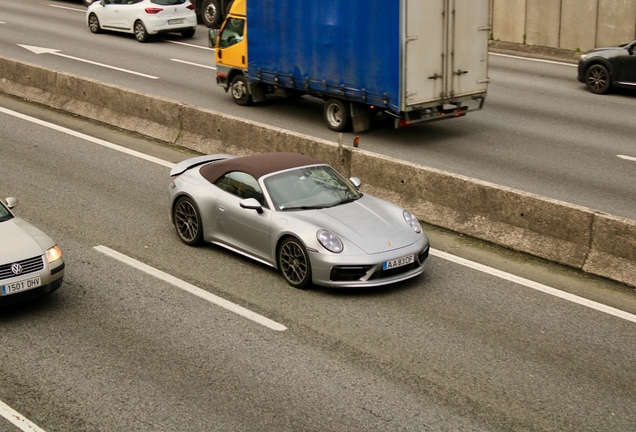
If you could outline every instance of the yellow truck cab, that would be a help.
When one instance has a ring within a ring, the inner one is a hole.
[[[241,105],[249,105],[252,101],[252,97],[247,87],[248,83],[246,78],[247,72],[247,34],[246,11],[246,0],[234,0],[229,13],[219,31],[214,31],[210,33],[211,43],[216,49],[217,84],[224,87],[226,91],[231,88],[234,99]]]

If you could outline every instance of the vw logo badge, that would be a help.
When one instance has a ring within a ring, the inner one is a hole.
[[[14,274],[17,275],[21,274],[23,270],[21,265],[17,263],[15,263],[11,265],[11,269]]]

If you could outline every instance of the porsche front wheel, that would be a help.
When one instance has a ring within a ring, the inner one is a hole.
[[[284,240],[279,249],[278,254],[278,258],[279,268],[286,281],[291,285],[297,288],[303,289],[308,287],[311,281],[311,267],[308,254],[305,248],[301,242],[295,238],[291,237]]]

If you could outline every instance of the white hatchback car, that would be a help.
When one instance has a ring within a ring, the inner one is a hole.
[[[176,32],[187,38],[194,36],[196,30],[197,18],[194,5],[188,0],[101,0],[90,5],[87,10],[86,21],[89,28],[93,33],[99,33],[103,30],[108,30],[129,33],[133,33],[139,42],[147,42],[152,35],[170,32]]]
[[[14,215],[10,209],[17,205],[17,198],[6,198],[6,205],[0,199],[0,306],[2,306],[37,297],[53,292],[61,286],[63,280],[65,264],[62,258],[62,251],[51,238],[38,229]]]

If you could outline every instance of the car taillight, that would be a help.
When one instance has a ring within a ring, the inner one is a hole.
[[[190,3],[187,7],[186,5],[187,9],[192,10],[196,9],[195,8],[194,4]]]
[[[156,14],[162,11],[164,9],[160,8],[145,8],[145,12],[148,14]]]

